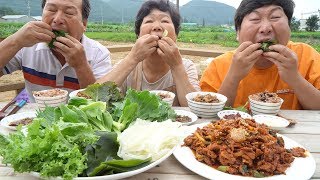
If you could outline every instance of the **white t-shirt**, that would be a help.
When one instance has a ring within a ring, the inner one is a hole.
[[[3,73],[7,74],[17,70],[22,70],[25,80],[25,85],[31,102],[34,102],[34,99],[32,95],[32,91],[37,91],[46,89],[59,88],[67,90],[69,92],[80,88],[79,84],[75,70],[71,67],[67,63],[62,66],[58,59],[54,56],[52,52],[49,48],[46,43],[38,43],[31,47],[22,48],[9,62],[3,69]],[[112,69],[110,54],[109,50],[98,42],[88,38],[84,34],[81,42],[84,48],[86,55],[87,60],[91,67],[95,78],[98,79],[104,75]]]

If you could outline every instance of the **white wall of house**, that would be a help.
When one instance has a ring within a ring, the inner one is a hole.
[[[299,29],[301,30],[305,30],[307,26],[306,25],[306,19],[300,19],[299,22],[300,20],[300,25]]]
[[[300,25],[299,29],[303,31],[306,30],[307,25],[306,24],[307,19],[300,19],[299,22],[300,20]],[[319,28],[317,29],[320,30],[320,21],[318,21]]]
[[[33,16],[31,17],[38,21],[41,21],[42,20],[42,16]]]
[[[5,22],[27,22],[37,20],[32,17],[30,17],[26,15],[5,15],[7,16],[3,16],[1,17],[7,21]]]

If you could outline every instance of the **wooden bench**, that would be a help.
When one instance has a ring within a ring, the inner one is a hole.
[[[8,84],[0,85],[0,92],[3,92],[17,90],[15,91],[19,92],[25,87],[25,83],[23,82],[14,82],[10,84]]]
[[[209,57],[216,57],[226,52],[224,51],[220,51],[206,50],[202,49],[186,48],[179,48],[181,54],[184,55],[196,56]],[[107,47],[108,49],[111,53],[122,52],[126,52],[131,50],[133,46],[134,45],[119,45],[115,46],[109,46]]]

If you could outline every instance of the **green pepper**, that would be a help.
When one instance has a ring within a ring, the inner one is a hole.
[[[106,161],[107,166],[108,165],[122,167],[132,167],[148,162],[152,160],[152,158],[150,157],[144,160],[137,159],[121,160],[114,160]]]
[[[218,166],[217,170],[224,172],[228,172],[227,171],[229,167],[230,166]]]
[[[55,34],[55,38],[52,38],[51,42],[48,44],[49,48],[54,48],[54,47],[53,43],[57,40],[55,39],[60,36],[65,37],[66,35],[67,34],[63,31],[55,30],[51,31]]]
[[[266,177],[264,175],[256,170],[254,170],[253,173],[253,177],[260,178]]]

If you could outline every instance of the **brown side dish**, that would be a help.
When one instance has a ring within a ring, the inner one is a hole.
[[[302,148],[298,147],[290,149],[285,149],[283,138],[276,135],[275,131],[269,129],[267,126],[258,124],[254,120],[238,118],[239,119],[222,120],[209,124],[201,129],[199,128],[191,135],[184,139],[184,145],[190,148],[193,152],[197,160],[221,171],[231,174],[236,175],[256,177],[266,177],[281,174],[285,174],[286,169],[289,167],[294,160],[294,157],[306,157],[306,150]]]
[[[171,96],[169,94],[165,93],[157,93],[158,96],[162,99],[170,98]]]
[[[25,125],[26,125],[30,124],[33,120],[33,118],[25,118],[17,121],[11,122],[10,121],[9,126],[16,126],[20,125],[20,124],[24,126]]]
[[[49,89],[51,90],[37,91],[33,92],[33,95],[37,97],[52,97],[61,96],[66,94],[66,91],[64,91],[60,89]]]
[[[83,91],[79,91],[76,95],[78,97],[82,97],[86,99],[91,99],[91,97],[83,93],[81,92]]]
[[[281,98],[279,97],[278,96],[276,93],[272,93],[268,92],[265,91],[265,92],[258,93],[251,95],[250,96],[251,99],[257,101],[271,103],[277,103],[281,102]]]
[[[234,119],[241,118],[241,115],[238,113],[234,114],[231,114],[223,116],[224,119]]]
[[[210,103],[219,103],[220,101],[214,94],[213,96],[210,94],[203,95],[197,94],[199,95],[195,95],[197,96],[193,98],[193,101],[199,102]]]
[[[190,122],[191,122],[192,119],[190,117],[181,115],[177,115],[176,117],[176,121],[179,122],[183,123]]]

